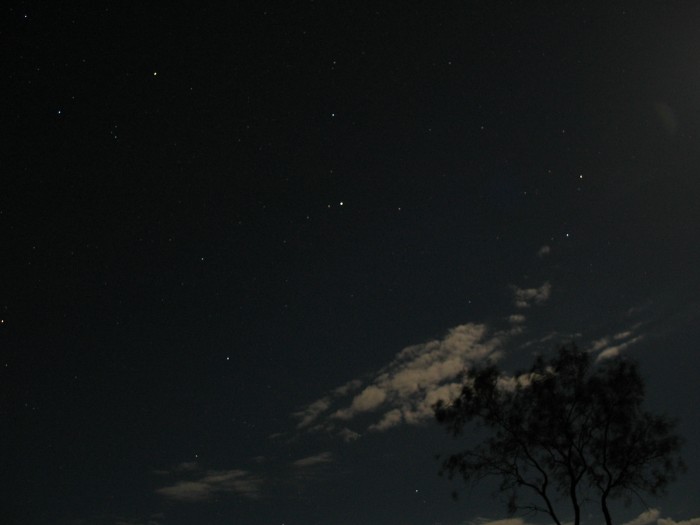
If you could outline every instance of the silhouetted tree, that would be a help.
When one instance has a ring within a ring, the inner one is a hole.
[[[607,360],[599,365],[593,363],[589,354],[570,345],[561,348],[552,359],[537,358],[529,372],[508,377],[495,366],[468,370],[462,377],[464,383],[459,397],[450,402],[439,401],[434,407],[436,419],[454,436],[460,435],[467,423],[474,422],[488,429],[490,436],[473,448],[451,455],[444,460],[441,473],[446,472],[450,478],[460,474],[466,481],[477,482],[490,475],[500,478],[500,491],[509,494],[508,509],[511,514],[520,509],[547,513],[558,525],[562,523],[557,506],[566,500],[570,503],[575,525],[580,525],[582,502],[592,497],[598,501],[607,525],[613,525],[608,503],[611,499],[623,497],[626,503],[644,493],[655,495],[662,494],[667,486],[685,466],[678,454],[682,441],[675,433],[676,421],[643,410],[644,384],[636,363],[620,358]],[[522,491],[529,491],[533,497],[524,504],[519,497]]]

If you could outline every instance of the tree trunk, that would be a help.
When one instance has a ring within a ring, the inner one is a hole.
[[[606,525],[612,525],[612,520],[607,504],[607,498],[608,494],[606,490],[601,497],[601,505],[603,514],[604,514]]]
[[[576,491],[575,486],[572,486],[570,493],[572,504],[574,511],[574,525],[580,525],[580,506],[577,499]],[[607,525],[610,525],[609,521]]]

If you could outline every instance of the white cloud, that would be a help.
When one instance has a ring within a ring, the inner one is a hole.
[[[589,351],[594,353],[599,351],[609,346],[611,341],[609,336],[607,336],[594,341],[589,350]]]
[[[695,517],[697,518],[693,518],[686,520],[677,522],[670,518],[664,518],[658,519],[657,525],[700,525],[700,517]]]
[[[358,380],[351,380],[345,384],[335,389],[333,392],[336,395],[343,396],[349,393],[358,389],[362,386],[362,382]]]
[[[355,396],[350,407],[336,412],[333,416],[342,419],[350,419],[359,413],[373,410],[383,403],[386,398],[386,392],[380,388],[373,385],[370,385],[363,390],[359,395]]]
[[[304,468],[326,463],[333,462],[333,455],[329,452],[323,452],[318,454],[310,456],[295,461],[291,464],[297,468]]]
[[[400,409],[392,409],[384,414],[383,418],[377,423],[370,425],[369,430],[374,431],[383,431],[388,429],[399,424],[403,421],[402,413]]]
[[[358,390],[362,385],[362,381],[358,380],[352,380],[336,388],[328,395],[324,396],[308,405],[302,409],[292,414],[293,417],[299,420],[297,424],[297,429],[318,429],[317,425],[312,427],[311,425],[317,421],[321,415],[331,407],[334,399],[345,396],[354,391]],[[358,400],[361,409],[363,402],[367,402],[370,400]],[[342,414],[335,416],[342,418]]]
[[[485,325],[469,323],[451,328],[443,338],[407,347],[400,351],[389,364],[381,369],[369,380],[365,382],[365,387],[351,399],[329,414],[324,414],[331,404],[341,403],[343,397],[339,393],[358,389],[361,383],[357,380],[346,384],[353,388],[341,387],[292,415],[301,420],[297,427],[307,430],[319,430],[338,434],[347,441],[360,437],[358,433],[345,427],[340,430],[335,426],[340,421],[356,422],[359,417],[381,410],[381,414],[364,428],[370,431],[383,431],[403,423],[416,424],[431,419],[433,415],[432,405],[440,399],[448,400],[457,396],[462,388],[456,377],[470,365],[496,359],[505,340],[521,328],[513,326],[509,331],[490,333]],[[316,424],[309,426],[313,420]]]
[[[499,389],[512,392],[518,387],[527,387],[532,383],[533,379],[537,379],[538,374],[530,373],[526,373],[515,376],[505,375],[498,378],[497,385]]]
[[[633,330],[627,330],[613,335],[613,340],[622,340],[627,338],[633,335]]]
[[[605,336],[596,340],[589,346],[588,351],[592,353],[597,353],[596,362],[598,362],[619,356],[624,351],[632,345],[637,343],[644,339],[644,335],[635,335],[641,325],[639,323],[629,328],[611,335]]]
[[[293,416],[301,420],[297,423],[297,428],[303,428],[308,426],[313,422],[324,412],[331,406],[331,397],[323,397],[304,408],[304,409],[293,414]]]
[[[641,513],[639,516],[638,516],[632,520],[625,523],[622,525],[647,525],[655,523],[660,514],[660,509],[653,508]]]
[[[538,288],[520,288],[516,286],[513,287],[514,295],[514,302],[516,307],[521,308],[527,308],[534,304],[541,304],[550,298],[551,290],[551,283],[546,282]]]
[[[539,258],[543,258],[551,253],[551,249],[549,245],[544,245],[538,250],[537,255]]]
[[[192,480],[183,480],[156,490],[157,493],[167,498],[180,501],[205,501],[215,494],[229,493],[243,496],[254,499],[259,497],[263,482],[262,478],[253,475],[245,470],[233,469],[234,470],[209,471]]]
[[[622,352],[632,345],[644,339],[644,335],[640,335],[620,344],[608,347],[601,351],[597,357],[595,362],[597,362],[612,358],[619,356],[621,352]]]
[[[526,319],[527,318],[523,315],[519,314],[512,314],[514,315],[510,315],[508,319],[511,324],[517,324],[524,323]]]

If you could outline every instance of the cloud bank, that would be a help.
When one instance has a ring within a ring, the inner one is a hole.
[[[347,440],[355,439],[360,436],[345,425],[361,421],[365,431],[382,432],[403,423],[414,424],[433,418],[432,405],[440,399],[454,398],[462,390],[458,376],[466,367],[496,359],[500,356],[499,350],[511,334],[520,332],[520,326],[513,327],[505,331],[490,333],[485,324],[466,323],[450,329],[443,338],[407,347],[394,356],[390,363],[381,369],[368,381],[354,380],[292,414],[297,420],[297,428],[335,433]],[[513,321],[519,326],[525,318],[517,315]]]
[[[465,323],[449,329],[444,337],[409,346],[397,353],[387,365],[363,379],[355,379],[336,388],[292,414],[299,432],[318,432],[335,435],[347,442],[358,439],[364,432],[383,432],[403,424],[418,424],[431,420],[434,416],[432,407],[439,400],[448,401],[458,396],[462,387],[460,374],[474,366],[497,361],[505,354],[508,345],[515,347],[514,338],[525,333],[527,317],[518,312],[502,318],[499,331],[483,323]],[[596,362],[615,357],[632,345],[642,340],[645,336],[638,332],[639,324],[581,345],[596,355]],[[541,286],[533,288],[512,287],[514,305],[519,309],[545,303],[550,298],[552,287],[547,280]],[[555,346],[557,338],[565,342],[583,337],[580,333],[566,335],[556,331],[543,336],[537,336],[517,343],[517,348],[523,351],[531,347]],[[501,383],[503,388],[513,388],[528,378],[503,376]]]

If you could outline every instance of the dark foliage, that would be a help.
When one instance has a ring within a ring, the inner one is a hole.
[[[451,455],[444,461],[442,470],[451,478],[458,474],[469,482],[478,482],[489,475],[500,478],[500,492],[509,494],[508,509],[512,513],[519,509],[547,513],[557,524],[561,524],[559,507],[566,501],[570,505],[575,525],[580,524],[582,502],[596,499],[608,525],[612,524],[608,501],[622,497],[626,501],[645,494],[659,495],[684,467],[678,453],[682,442],[675,433],[676,421],[643,410],[644,385],[636,363],[619,358],[608,360],[599,365],[593,363],[589,354],[571,345],[563,347],[549,361],[539,356],[529,371],[509,378],[494,366],[466,371],[460,396],[449,403],[441,401],[434,406],[436,419],[454,436],[459,436],[467,424],[472,422],[489,429],[489,437],[473,448]],[[524,502],[520,496],[529,491],[532,497]]]

